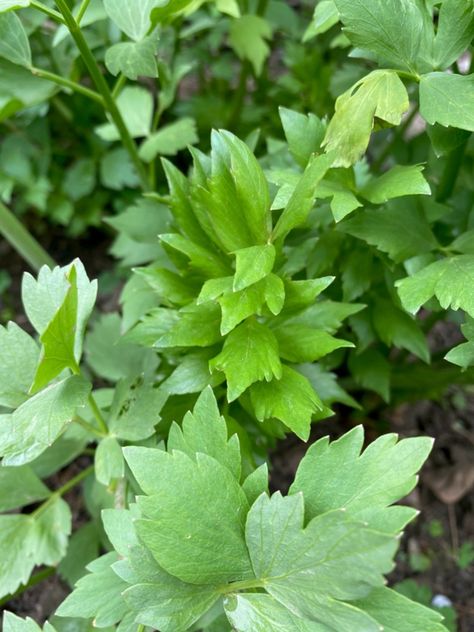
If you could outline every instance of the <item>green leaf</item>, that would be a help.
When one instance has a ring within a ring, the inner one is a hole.
[[[116,438],[112,437],[107,437],[100,441],[96,449],[94,462],[95,466],[95,472],[97,480],[104,485],[108,486],[112,480],[121,479],[124,475],[124,463],[122,455],[121,447]]]
[[[366,151],[374,125],[374,117],[392,125],[399,125],[403,115],[409,108],[409,101],[406,89],[396,72],[389,70],[377,70],[364,77],[336,100],[335,113],[329,124],[323,144],[327,151],[335,151],[335,156],[332,167],[349,167],[358,161]],[[412,0],[404,0],[405,3]]]
[[[34,340],[15,323],[9,322],[6,328],[0,326],[0,406],[16,408],[28,398],[27,394],[34,378],[39,355],[39,350]]]
[[[117,554],[113,552],[98,558],[87,567],[91,572],[78,581],[75,589],[61,604],[56,612],[59,617],[93,618],[95,627],[106,627],[118,623],[127,612],[128,607],[121,594],[128,585],[113,572],[111,565],[118,560]]]
[[[133,205],[128,206],[126,210],[115,216],[105,218],[106,222],[119,232],[122,232],[132,239],[138,242],[147,242],[156,243],[159,234],[169,230],[169,224],[171,220],[170,214],[164,206],[150,199],[139,198]]]
[[[385,356],[375,349],[369,348],[358,354],[350,356],[349,361],[349,366],[356,382],[364,388],[375,391],[387,402],[390,400],[390,375],[391,367]]]
[[[162,127],[156,132],[150,135],[141,146],[139,152],[140,158],[145,162],[149,163],[155,159],[157,155],[165,155],[169,156],[178,154],[177,152],[189,146],[197,143],[199,139],[197,133],[196,123],[193,118],[185,117],[178,121]]]
[[[158,0],[135,0],[133,6],[126,0],[104,0],[104,6],[108,15],[123,32],[129,37],[137,42],[143,39],[147,34],[151,27],[151,22],[150,15],[153,9],[163,3]]]
[[[444,69],[448,67],[456,61],[468,48],[474,36],[474,6],[472,0],[444,0],[439,11],[437,32],[434,42],[434,64],[436,68]]]
[[[301,438],[306,441],[309,436],[312,417],[316,413],[323,410],[323,404],[307,378],[287,366],[282,366],[282,377],[268,382],[259,382],[252,385],[250,389],[250,398],[256,417],[260,421],[271,418],[276,418],[282,421],[287,427]]]
[[[61,498],[57,497],[45,510],[35,518],[35,560],[36,564],[55,565],[65,556],[71,531],[71,521],[72,523],[71,511],[68,504]]]
[[[224,418],[220,415],[212,389],[207,387],[199,397],[192,412],[188,412],[185,416],[181,427],[174,423],[171,427],[168,439],[167,448],[169,452],[177,450],[186,454],[192,459],[196,458],[197,453],[202,453],[212,457],[218,461],[230,471],[239,482],[241,471],[241,461],[238,437],[234,434],[229,438],[226,424]]]
[[[296,474],[295,480],[290,489],[290,493],[304,492],[306,515],[309,519],[336,509],[345,509],[347,514],[359,520],[368,522],[371,528],[394,533],[404,528],[406,520],[399,524],[395,524],[391,517],[392,513],[405,508],[391,505],[407,495],[415,487],[417,480],[416,474],[427,458],[433,445],[433,440],[429,438],[411,438],[397,441],[397,435],[391,434],[384,435],[373,442],[362,452],[364,433],[362,426],[358,426],[338,440],[330,443],[327,436],[311,446],[300,464]],[[417,514],[412,510],[407,510],[412,512],[410,520]]]
[[[0,468],[0,511],[7,511],[28,505],[46,498],[50,495],[49,489],[45,486],[34,472],[29,466],[11,467],[4,466]]]
[[[361,195],[374,204],[382,204],[391,199],[411,195],[431,195],[431,190],[429,185],[422,174],[424,169],[424,165],[417,165],[403,166],[397,165],[378,178],[370,180],[368,184],[360,191]]]
[[[215,386],[223,380],[216,376],[211,376],[209,368],[209,360],[212,355],[212,351],[204,350],[196,353],[187,353],[173,372],[161,385],[160,389],[169,394],[176,395],[201,392],[209,385]]]
[[[291,154],[300,167],[306,168],[312,154],[319,150],[324,137],[325,130],[325,126],[321,120],[315,115],[311,113],[307,115],[301,114],[295,111],[280,107],[279,114]],[[318,3],[318,7],[326,2]],[[332,4],[332,0],[326,3]]]
[[[369,244],[375,246],[380,250],[387,253],[395,262],[400,262],[416,255],[429,252],[435,248],[437,243],[423,212],[419,207],[409,203],[399,204],[392,203],[376,210],[365,210],[360,212],[355,216],[339,224],[338,229],[365,241]]]
[[[30,0],[0,0],[0,13],[16,9],[27,7],[30,5]]]
[[[458,75],[441,72],[435,72],[422,76],[420,82],[420,113],[428,123],[433,124],[438,123],[443,126],[449,126],[474,131],[474,75]]]
[[[242,290],[266,277],[272,271],[276,255],[275,247],[271,244],[260,245],[236,251],[236,270],[233,283],[233,290],[238,291]]]
[[[136,86],[131,87],[125,87],[116,100],[117,106],[124,120],[130,134],[134,138],[146,137],[150,133],[153,114],[153,99],[151,93],[146,89]],[[111,142],[119,140],[121,138],[118,130],[113,123],[106,123],[97,127],[95,131],[103,140]]]
[[[396,347],[406,349],[426,362],[429,362],[430,354],[427,342],[425,336],[416,321],[407,314],[394,306],[390,300],[376,300],[373,311],[373,323],[379,337],[389,348],[393,343]]]
[[[152,435],[161,418],[160,413],[166,399],[166,395],[163,391],[156,389],[152,383],[146,380],[141,376],[129,379],[122,380],[117,384],[108,419],[108,426],[111,433],[121,439],[129,441],[137,441],[145,439]]]
[[[284,302],[285,311],[296,311],[305,308],[314,303],[315,299],[334,281],[335,277],[328,276],[319,279],[299,280],[285,280],[285,304]]]
[[[25,514],[0,515],[0,545],[3,553],[0,559],[0,593],[1,597],[15,592],[21,584],[26,584],[35,565],[34,554],[35,541],[34,534],[34,524],[31,518]]]
[[[0,56],[15,64],[29,68],[32,64],[32,59],[30,46],[26,32],[19,17],[13,12],[9,11],[5,13],[0,13]]]
[[[102,158],[100,164],[100,179],[102,184],[106,187],[115,190],[121,190],[125,188],[138,188],[140,184],[135,168],[127,151],[120,147],[106,153]]]
[[[263,579],[265,588],[272,596],[298,616],[325,624],[329,622],[337,630],[363,629],[375,632],[380,629],[377,623],[359,611],[354,611],[354,628],[347,627],[346,605],[340,602],[343,613],[337,612],[336,600],[350,600],[366,596],[372,588],[383,585],[383,573],[390,571],[397,544],[396,539],[369,529],[361,523],[353,522],[345,511],[332,511],[316,517],[304,528],[305,511],[302,493],[283,498],[278,491],[270,499],[265,495],[260,496],[249,511],[246,528],[246,540],[256,578]]]
[[[4,456],[3,465],[20,465],[30,462],[47,449],[59,436],[74,416],[76,409],[86,405],[91,386],[89,382],[78,376],[72,376],[50,386],[23,403],[16,411],[5,420],[0,441],[0,454]]]
[[[334,155],[327,155],[314,156],[307,166],[277,223],[273,232],[273,239],[276,240],[284,237],[294,228],[304,223],[313,206],[316,195],[317,186],[328,170],[333,165]]]
[[[178,234],[170,233],[172,234],[164,234],[160,235],[161,242],[173,249],[185,255],[189,260],[189,266],[199,272],[206,277],[221,276],[226,276],[230,271],[226,264],[215,251],[210,250],[193,242]]]
[[[461,326],[462,331],[464,335],[468,340],[468,342],[461,344],[449,351],[445,357],[446,360],[464,368],[464,369],[474,364],[474,324],[471,318],[467,317],[467,322]]]
[[[311,23],[306,30],[303,37],[303,42],[308,41],[318,35],[326,32],[333,26],[339,22],[339,12],[334,0],[322,0],[316,4]]]
[[[344,27],[344,33],[354,45],[374,53],[379,60],[390,66],[411,72],[415,72],[421,61],[419,57],[423,57],[424,50],[433,38],[433,29],[431,17],[422,1],[418,0],[372,0],[369,6],[365,0],[334,0]]]
[[[268,58],[270,51],[267,41],[272,37],[272,30],[268,21],[259,16],[248,14],[232,20],[229,35],[229,43],[241,60],[248,60],[252,64],[254,71],[257,76],[261,74],[265,60]]]
[[[195,461],[179,451],[169,454],[161,450],[132,447],[126,447],[124,451],[126,460],[140,485],[151,496],[138,498],[139,506],[144,517],[136,522],[138,537],[151,552],[162,568],[182,581],[193,584],[211,584],[243,579],[252,574],[244,537],[244,526],[248,507],[245,495],[231,472],[212,457],[201,453],[197,454]],[[210,532],[214,536],[209,540]],[[214,528],[219,523],[219,530]]]
[[[105,63],[109,72],[115,76],[121,73],[126,77],[132,80],[137,80],[138,77],[150,77],[157,78],[158,72],[156,57],[157,47],[157,39],[153,35],[138,42],[120,42],[107,49],[105,56]]]
[[[71,167],[67,169],[62,187],[65,194],[75,202],[86,196],[90,195],[94,190],[96,183],[96,168],[95,161],[91,159],[86,158],[77,160]]]
[[[450,308],[454,310],[462,309],[474,317],[474,297],[471,289],[474,282],[474,255],[459,255],[437,261],[420,270],[410,277],[397,281],[398,292],[404,308],[411,313],[415,314],[428,300],[435,296],[444,310]]]
[[[431,632],[447,632],[447,628],[442,623],[443,617],[432,608],[428,608],[405,597],[393,590],[384,587],[374,590],[365,598],[354,603],[372,616],[382,625],[385,632],[419,632],[423,630]]]
[[[234,401],[254,382],[263,380],[270,381],[274,378],[280,379],[282,375],[282,369],[279,357],[277,340],[271,330],[253,320],[247,320],[236,328],[227,336],[221,353],[210,361],[210,367],[212,371],[217,370],[224,372],[227,380],[227,397],[229,402]]]
[[[41,632],[41,628],[36,623],[33,619],[29,618],[23,619],[10,612],[5,611],[3,617],[3,628],[4,632]],[[54,628],[47,623],[46,629],[50,632],[54,632]]]
[[[226,335],[236,327],[240,323],[249,317],[255,314],[260,315],[265,301],[265,283],[263,279],[262,281],[244,289],[238,292],[227,292],[217,300],[222,310],[222,317],[220,329],[222,336]]]
[[[100,544],[100,533],[97,527],[94,523],[90,522],[79,528],[70,538],[66,555],[61,561],[58,567],[58,573],[72,588],[76,582],[86,574],[86,566],[98,556]]]
[[[333,351],[340,348],[354,347],[353,343],[335,338],[326,332],[322,330],[306,326],[288,326],[286,323],[281,326],[274,328],[273,330],[277,338],[281,357],[288,361],[296,363],[307,362],[313,362],[327,355]]]
[[[179,320],[164,334],[157,339],[154,346],[158,348],[181,347],[189,347],[193,346],[202,347],[212,346],[221,340],[221,334],[219,328],[221,317],[220,310],[218,306],[212,303],[204,303],[206,304],[196,305],[192,304],[181,309],[178,313]]]

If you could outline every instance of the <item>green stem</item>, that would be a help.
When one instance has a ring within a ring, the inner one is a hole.
[[[124,74],[120,74],[113,88],[112,93],[113,98],[116,99],[119,95],[121,93],[122,89],[126,83],[127,79]]]
[[[80,25],[82,19],[90,3],[90,0],[82,0],[82,2],[77,13],[75,17],[75,19],[78,25]]]
[[[98,423],[103,434],[108,435],[108,428],[105,420],[92,394],[90,394],[88,401],[94,415],[94,416]]]
[[[105,434],[99,430],[80,416],[75,416],[72,420],[89,432],[93,434],[98,437],[102,438],[107,435]]]
[[[45,265],[52,268],[56,265],[54,261],[44,249],[28,231],[10,210],[4,204],[0,202],[0,232],[13,247],[35,271],[39,271],[40,268]]]
[[[7,604],[11,600],[17,597],[22,594],[27,590],[32,587],[40,583],[49,577],[53,575],[57,570],[53,567],[48,567],[31,576],[28,582],[13,593],[5,596],[0,601],[0,606]]]
[[[51,496],[29,515],[34,518],[36,518],[45,512],[48,507],[56,501],[56,499],[61,497],[90,475],[94,470],[94,465],[90,465],[74,477],[70,479],[67,483],[51,494]]]
[[[467,145],[467,141],[454,150],[448,155],[446,164],[437,189],[436,198],[437,202],[442,203],[449,199],[452,194],[462,166],[465,152]]]
[[[113,97],[109,87],[87,43],[81,30],[69,8],[66,0],[56,0],[56,3],[73,38],[80,52],[84,62],[95,84],[97,89],[102,96],[104,104],[118,130],[120,136],[124,147],[128,152],[140,178],[141,184],[144,191],[149,191],[150,189],[146,170],[139,157],[136,145],[128,129]]]
[[[65,23],[64,22],[62,15],[57,11],[45,5],[41,2],[37,0],[31,0],[30,5],[31,6],[42,12],[52,19],[61,23]]]
[[[95,101],[104,107],[104,101],[101,95],[94,91],[80,84],[61,76],[46,70],[41,69],[34,67],[30,68],[32,74],[66,88],[79,93]]]
[[[253,580],[246,580],[238,582],[234,582],[223,586],[218,589],[221,594],[226,594],[237,591],[264,587],[264,580],[251,579]]]
[[[238,85],[234,97],[231,112],[228,121],[228,126],[230,130],[234,130],[239,123],[246,93],[247,80],[251,72],[251,67],[249,61],[244,61],[241,66],[241,70]]]

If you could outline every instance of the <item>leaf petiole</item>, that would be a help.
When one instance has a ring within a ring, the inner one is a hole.
[[[93,100],[103,106],[104,106],[104,101],[101,95],[94,91],[80,84],[61,76],[46,70],[34,67],[29,68],[34,76],[39,77],[83,95]]]
[[[56,499],[61,497],[90,475],[94,470],[94,465],[90,465],[57,490],[51,494],[51,496],[29,515],[34,518],[36,518],[45,512],[46,510]]]

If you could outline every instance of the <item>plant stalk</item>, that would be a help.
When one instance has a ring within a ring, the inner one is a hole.
[[[46,70],[40,69],[32,66],[31,70],[32,74],[39,77],[76,92],[88,97],[103,106],[104,106],[104,101],[102,96],[96,92],[80,84],[61,76]]]
[[[57,11],[45,5],[38,0],[31,0],[30,5],[34,8],[42,12],[52,19],[61,23],[64,24],[64,20],[61,14]]]
[[[442,203],[450,198],[454,190],[463,162],[465,151],[467,146],[467,142],[464,142],[463,144],[456,148],[448,155],[446,164],[439,183],[436,195],[436,201]]]
[[[43,265],[53,268],[56,264],[46,251],[32,235],[27,230],[12,212],[4,204],[0,202],[0,232],[5,238],[30,266],[34,270],[38,272]]]
[[[81,417],[76,415],[73,419],[73,421],[79,425],[92,434],[100,438],[102,438],[106,435],[91,424]]]
[[[94,415],[94,416],[98,423],[103,434],[108,435],[108,428],[105,420],[92,394],[90,394],[88,401]]]
[[[34,518],[36,518],[45,512],[46,510],[56,499],[61,497],[90,475],[94,470],[94,465],[90,465],[57,490],[51,494],[51,496],[29,515]]]
[[[82,2],[77,13],[75,17],[75,20],[79,26],[85,13],[90,3],[90,0],[82,0]]]
[[[113,97],[109,87],[89,47],[79,26],[70,10],[66,0],[56,0],[56,3],[71,34],[80,52],[84,62],[98,91],[102,96],[105,108],[109,113],[113,122],[117,128],[124,147],[127,150],[140,178],[141,184],[144,191],[149,191],[150,188],[146,170],[139,157],[136,145],[129,131]]]

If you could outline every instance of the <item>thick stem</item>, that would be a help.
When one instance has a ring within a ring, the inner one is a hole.
[[[30,514],[31,517],[36,518],[45,512],[48,507],[56,501],[56,499],[61,497],[90,475],[94,470],[94,465],[91,465],[72,478],[64,485],[54,492],[49,498]]]
[[[52,268],[56,265],[54,261],[44,249],[26,229],[16,217],[4,204],[0,202],[0,232],[13,247],[37,273],[41,267],[45,265]]]
[[[41,2],[37,0],[31,0],[30,5],[34,8],[42,12],[52,19],[61,23],[65,23],[64,22],[62,15],[57,11],[45,5]]]
[[[463,162],[465,152],[467,145],[467,141],[454,150],[448,155],[446,164],[437,189],[436,197],[436,201],[440,203],[444,202],[450,198],[454,190]]]
[[[247,590],[257,588],[262,588],[264,585],[264,580],[252,579],[227,584],[219,588],[219,592],[222,594],[226,594],[242,590]]]
[[[31,70],[32,74],[39,77],[76,92],[88,97],[103,106],[104,106],[104,101],[101,95],[94,91],[80,84],[61,76],[43,69],[32,67]]]
[[[136,145],[132,138],[121,114],[113,97],[109,87],[87,43],[81,30],[69,8],[66,0],[56,0],[56,3],[71,34],[80,52],[84,62],[95,84],[97,89],[102,96],[104,104],[118,130],[120,136],[124,147],[128,152],[140,178],[141,184],[144,191],[149,191],[150,189],[146,170],[139,157]]]

